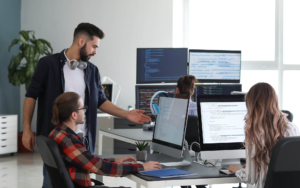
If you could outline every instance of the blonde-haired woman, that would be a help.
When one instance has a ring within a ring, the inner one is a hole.
[[[298,127],[286,119],[287,115],[282,113],[279,108],[277,96],[273,87],[266,83],[257,83],[250,89],[245,98],[247,109],[247,114],[245,118],[246,125],[245,126],[245,136],[246,158],[246,164],[243,168],[238,165],[233,165],[229,167],[229,171],[235,173],[237,177],[241,179],[242,182],[246,183],[255,184],[255,188],[263,188],[265,183],[269,163],[273,148],[277,141],[285,137],[294,136],[299,136],[300,134]]]

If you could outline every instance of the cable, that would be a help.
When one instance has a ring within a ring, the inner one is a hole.
[[[198,145],[200,150],[201,150],[201,145],[197,142],[192,142],[192,144],[190,146],[190,150],[192,150],[192,148],[193,144],[197,144]]]

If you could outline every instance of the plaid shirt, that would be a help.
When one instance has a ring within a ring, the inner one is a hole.
[[[101,175],[113,176],[117,177],[124,176],[143,170],[143,165],[139,164],[132,164],[116,163],[113,158],[109,159],[102,159],[94,155],[89,151],[85,148],[87,147],[83,144],[81,139],[75,132],[65,125],[60,124],[48,135],[55,140],[58,145],[61,154],[63,158],[66,162],[66,166],[69,172],[72,181],[81,186],[92,186],[89,172],[95,173]]]

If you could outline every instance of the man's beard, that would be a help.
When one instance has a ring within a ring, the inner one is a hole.
[[[81,61],[87,62],[90,58],[88,56],[86,50],[86,42],[84,46],[80,48],[80,57]]]

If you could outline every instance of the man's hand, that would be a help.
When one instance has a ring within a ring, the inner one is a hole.
[[[241,168],[243,168],[239,165],[232,165],[230,166],[229,166],[228,170],[232,173],[236,173],[237,170]]]
[[[136,159],[130,156],[125,156],[127,157],[115,158],[115,162],[118,163],[122,163],[126,161],[132,161],[136,163],[137,163]]]
[[[143,110],[138,110],[137,109],[129,111],[126,117],[126,119],[135,123],[142,124],[145,122],[150,122],[151,120],[151,118],[143,114],[141,114],[145,111]]]
[[[29,129],[24,129],[23,131],[22,142],[25,147],[26,148],[31,151],[33,151],[32,147],[35,146],[34,136],[33,132]]]
[[[149,162],[142,164],[144,168],[144,170],[155,170],[162,169],[162,167],[160,163],[158,162],[153,161],[149,161]]]

